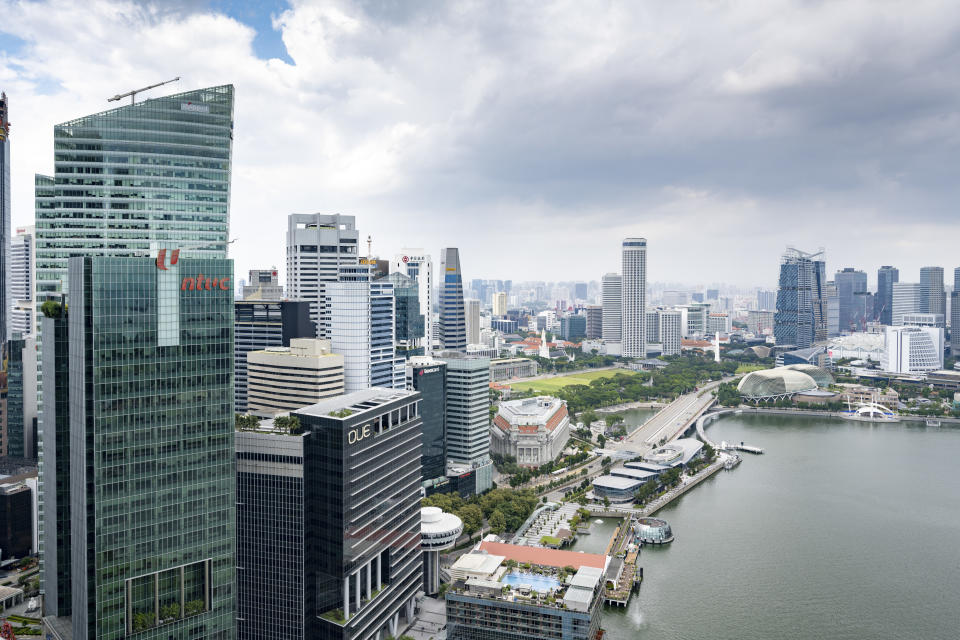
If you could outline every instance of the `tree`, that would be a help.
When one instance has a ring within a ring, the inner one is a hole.
[[[605,496],[603,499],[603,503],[605,508],[609,508],[610,504],[610,502],[609,498]]]
[[[598,434],[597,439],[598,444],[600,448],[605,448],[606,440],[605,436],[602,434]]]
[[[483,517],[483,513],[480,507],[474,504],[467,504],[459,510],[457,514],[464,523],[464,529],[470,539],[472,539],[472,534],[482,529]]]
[[[589,428],[593,422],[597,421],[598,417],[596,413],[591,410],[586,410],[581,416],[581,420],[585,426]]]
[[[489,524],[491,532],[498,535],[504,532],[507,524],[506,516],[499,510],[493,512],[489,519]]]

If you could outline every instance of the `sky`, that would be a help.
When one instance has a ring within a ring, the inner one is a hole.
[[[286,215],[317,212],[355,215],[362,237],[372,236],[374,254],[390,258],[403,247],[425,247],[438,263],[441,246],[459,246],[465,278],[593,280],[619,268],[619,242],[626,236],[647,237],[650,280],[768,287],[775,285],[780,254],[789,245],[807,250],[826,249],[828,273],[849,265],[869,271],[871,284],[881,263],[900,267],[902,281],[917,281],[920,266],[960,267],[960,175],[960,3],[947,1],[810,0],[629,2],[537,1],[171,1],[159,3],[104,0],[37,2],[0,0],[0,88],[10,97],[13,225],[33,223],[33,174],[53,172],[52,125],[109,108],[106,97],[178,76],[182,79],[145,97],[228,83],[236,86],[235,135],[230,232],[238,277],[253,267],[284,266]]]

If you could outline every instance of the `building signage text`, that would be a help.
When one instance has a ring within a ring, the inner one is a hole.
[[[348,444],[354,444],[371,435],[371,429],[369,425],[367,425],[360,428],[351,429],[347,434]]]

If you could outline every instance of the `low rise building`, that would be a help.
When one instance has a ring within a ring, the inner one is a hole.
[[[538,366],[536,361],[528,358],[504,358],[502,359],[492,359],[490,365],[490,374],[492,382],[496,382],[518,378],[532,377],[537,375],[538,371]]]
[[[691,438],[682,438],[670,442],[659,448],[652,450],[642,457],[644,462],[672,468],[679,467],[685,467],[694,459],[700,456],[703,446],[701,441]]]
[[[491,452],[514,457],[520,466],[539,466],[555,459],[561,454],[569,438],[569,416],[565,401],[546,396],[502,402],[491,427]]]
[[[342,355],[330,353],[330,341],[306,338],[290,339],[290,347],[273,347],[247,353],[247,406],[249,410],[271,412],[292,411],[344,393],[344,359]]]

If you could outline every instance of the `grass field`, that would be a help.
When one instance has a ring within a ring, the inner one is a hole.
[[[610,369],[612,370],[592,371],[588,371],[557,377],[525,382],[509,383],[513,390],[520,391],[533,390],[546,393],[550,393],[571,385],[589,385],[590,381],[600,378],[612,377],[619,373],[631,373],[622,369]]]
[[[756,365],[740,364],[736,370],[736,374],[750,373],[750,372],[759,370],[768,369],[769,367],[765,365]]]

